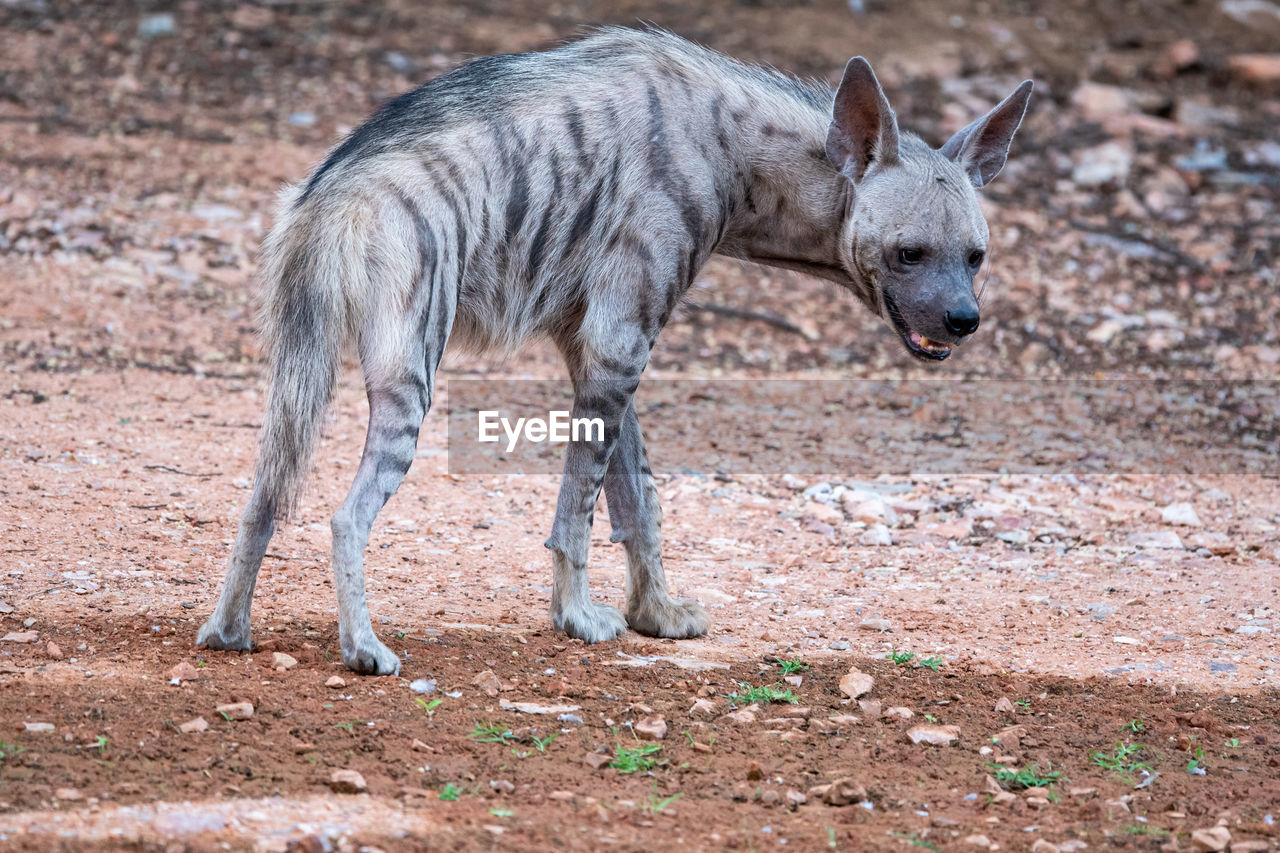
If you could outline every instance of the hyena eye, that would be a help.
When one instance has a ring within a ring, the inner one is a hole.
[[[923,260],[924,254],[923,250],[918,248],[904,248],[899,250],[899,260],[906,265],[912,265],[920,263]]]
[[[985,255],[984,251],[980,250],[973,250],[968,257],[968,261],[969,265],[976,268],[976,267],[980,266],[984,259]]]

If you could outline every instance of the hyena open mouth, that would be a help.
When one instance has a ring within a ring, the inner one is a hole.
[[[909,352],[918,359],[941,361],[949,357],[955,345],[933,340],[911,329],[906,323],[899,309],[890,296],[885,294],[883,298],[886,308],[886,313],[895,330],[900,336]]]

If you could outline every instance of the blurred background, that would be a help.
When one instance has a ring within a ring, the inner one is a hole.
[[[547,48],[591,25],[651,22],[740,58],[833,82],[854,53],[871,58],[903,123],[937,144],[1030,76],[1038,83],[1032,107],[1005,171],[985,195],[993,232],[986,282],[983,331],[935,375],[1273,375],[1279,358],[1275,258],[1280,241],[1280,5],[1269,0],[1133,0],[1129,2],[806,0],[703,0],[699,2],[344,2],[340,0],[155,3],[2,0],[0,15],[0,347],[9,365],[71,367],[150,364],[189,373],[254,358],[251,273],[278,186],[301,179],[324,152],[380,103],[476,55]],[[688,309],[674,320],[654,357],[660,371],[816,371],[844,376],[922,373],[885,328],[843,292],[799,276],[718,261],[707,269]],[[554,365],[547,352],[537,349],[523,366]],[[493,366],[454,362],[455,371]]]

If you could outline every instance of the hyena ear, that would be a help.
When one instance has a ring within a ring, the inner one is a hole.
[[[833,116],[825,146],[826,156],[836,168],[855,182],[861,180],[871,164],[892,165],[898,161],[899,135],[896,117],[868,61],[860,56],[849,60],[836,93]]]
[[[963,166],[975,187],[982,187],[994,179],[1004,166],[1012,140],[1024,117],[1033,87],[1032,80],[1025,80],[1007,98],[985,115],[959,131],[940,148],[941,154]]]

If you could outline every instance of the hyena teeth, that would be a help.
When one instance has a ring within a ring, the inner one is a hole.
[[[954,345],[942,342],[934,341],[914,331],[910,333],[910,338],[913,344],[923,349],[930,350],[937,352],[953,350]]]

